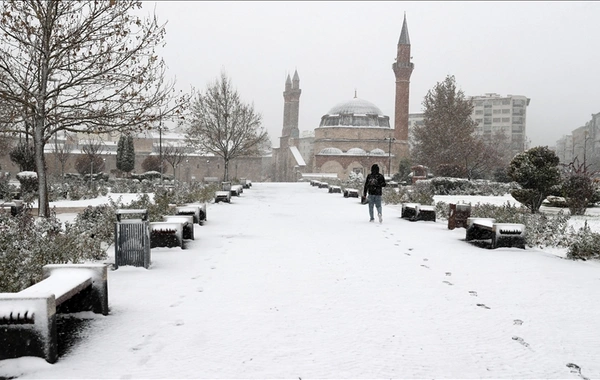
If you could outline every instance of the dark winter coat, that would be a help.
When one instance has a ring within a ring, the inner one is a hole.
[[[373,164],[371,168],[371,172],[366,178],[363,193],[365,197],[367,194],[376,195],[382,195],[382,188],[386,186],[386,182],[384,176],[379,172],[379,168],[377,164]],[[373,187],[369,186],[370,180],[372,178],[376,179],[377,185]]]

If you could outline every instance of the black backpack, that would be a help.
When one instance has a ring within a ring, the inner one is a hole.
[[[371,175],[368,181],[367,186],[367,187],[370,192],[373,191],[374,191],[381,187],[380,186],[379,180],[377,175]]]

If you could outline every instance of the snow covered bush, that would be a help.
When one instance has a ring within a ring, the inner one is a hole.
[[[29,210],[21,213],[15,217],[11,217],[10,214],[0,213],[0,277],[0,292],[17,292],[41,280],[43,266],[47,264],[74,263],[79,263],[98,260],[106,257],[99,240],[90,235],[85,226],[68,225],[63,229],[61,223],[54,214],[47,218],[34,218]]]
[[[547,147],[539,147],[532,148],[515,156],[509,165],[508,174],[512,180],[518,183],[522,188],[513,191],[511,194],[515,199],[530,209],[531,213],[536,213],[548,195],[556,195],[556,188],[560,183],[559,159],[554,152]]]
[[[598,233],[592,232],[586,221],[583,227],[575,234],[567,252],[567,258],[575,260],[579,259],[583,260],[600,258],[600,234]]]
[[[16,177],[20,183],[20,190],[21,196],[25,202],[29,202],[34,200],[36,196],[38,189],[38,177],[36,172],[30,171],[25,171],[17,173]]]
[[[598,201],[598,191],[597,186],[589,175],[585,173],[579,173],[568,176],[563,182],[561,188],[562,194],[566,200],[567,205],[572,215],[583,215],[588,207]]]
[[[574,233],[573,229],[569,225],[570,216],[562,211],[555,215],[547,215],[542,213],[532,214],[529,209],[521,205],[515,205],[508,202],[500,206],[484,203],[486,204],[478,203],[471,206],[471,217],[494,218],[497,223],[517,223],[525,225],[526,244],[530,247],[568,247],[571,243]],[[449,205],[444,202],[436,202],[436,215],[438,219],[447,220],[449,212]]]

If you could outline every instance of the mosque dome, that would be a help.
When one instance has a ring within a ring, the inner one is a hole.
[[[327,147],[329,148],[325,148],[320,151],[319,154],[328,155],[340,155],[344,153],[339,149],[334,147]]]
[[[331,108],[328,114],[331,115],[340,114],[338,115],[346,114],[350,114],[383,115],[382,111],[378,107],[372,103],[368,101],[354,97],[356,98],[340,103]]]
[[[371,153],[373,155],[385,155],[385,153],[382,149],[378,148],[371,150],[370,154]]]
[[[366,151],[360,148],[352,148],[347,151],[347,154],[352,155],[362,155],[366,154]]]
[[[356,97],[350,100],[340,103],[331,108],[327,114],[322,117],[320,127],[328,126],[373,127],[377,127],[390,128],[389,121],[389,116],[385,116],[379,108],[371,102]]]

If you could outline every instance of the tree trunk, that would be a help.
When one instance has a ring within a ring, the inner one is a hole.
[[[224,181],[227,182],[229,177],[229,160],[230,159],[226,158],[224,160]]]
[[[35,159],[39,186],[38,191],[38,216],[42,217],[46,217],[50,216],[49,199],[48,195],[47,176],[45,164],[43,133],[43,118],[36,115],[34,129],[34,139]]]

